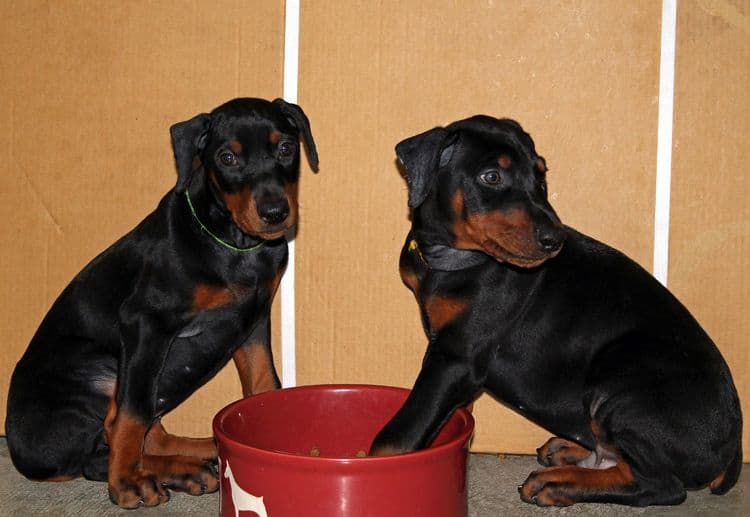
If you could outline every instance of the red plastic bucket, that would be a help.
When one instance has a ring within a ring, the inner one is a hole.
[[[238,401],[222,409],[213,420],[213,428],[219,447],[221,516],[261,517],[462,517],[467,515],[467,492],[466,477],[467,443],[475,426],[471,414],[463,409],[456,411],[429,448],[412,453],[386,457],[358,457],[367,451],[375,435],[403,404],[410,391],[400,388],[364,385],[320,385],[272,391]]]

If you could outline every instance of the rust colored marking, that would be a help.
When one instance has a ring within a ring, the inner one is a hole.
[[[217,456],[217,449],[214,440],[210,438],[199,439],[182,437],[169,434],[162,425],[160,421],[156,421],[149,429],[145,437],[143,450],[144,454],[164,456],[171,456],[175,455],[184,456],[190,456],[203,459],[215,459]]]
[[[296,182],[284,184],[284,190],[289,207],[289,214],[283,225],[270,227],[258,214],[257,204],[251,189],[247,188],[235,193],[223,193],[224,201],[231,214],[234,223],[245,233],[258,236],[264,239],[275,239],[281,237],[288,228],[296,224],[298,215],[298,186]]]
[[[105,429],[107,441],[109,446],[108,481],[111,498],[120,506],[127,508],[134,508],[143,504],[151,506],[157,505],[164,497],[168,497],[164,491],[159,489],[149,489],[148,493],[140,494],[136,488],[143,479],[142,460],[142,453],[146,431],[146,425],[124,410],[111,404],[105,422]]]
[[[527,502],[534,502],[542,506],[568,506],[583,498],[586,493],[617,493],[635,484],[634,476],[629,465],[621,461],[614,467],[600,470],[583,468],[571,465],[552,467],[532,473],[522,486],[520,491],[522,499]]]
[[[726,471],[723,471],[713,480],[708,485],[710,490],[713,491],[717,490],[722,484],[724,481],[726,475]]]
[[[548,170],[545,159],[543,157],[539,156],[538,156],[535,163],[536,170],[541,173],[546,173]]]
[[[109,400],[107,412],[104,419],[103,424],[105,436],[109,436],[112,430],[112,426],[114,422],[115,417],[117,413],[117,408],[115,400],[115,396],[114,394]],[[115,391],[116,394],[116,388]]]
[[[214,309],[227,305],[237,298],[230,288],[221,286],[214,286],[206,284],[197,284],[193,291],[193,311],[197,312]]]
[[[269,135],[269,140],[271,144],[276,145],[280,142],[281,137],[281,133],[277,131],[272,131]]]
[[[246,233],[253,234],[257,234],[262,231],[266,225],[259,216],[256,203],[251,189],[247,188],[238,192],[232,193],[223,193],[224,201],[228,209],[235,224]]]
[[[507,169],[511,167],[513,163],[512,157],[506,154],[502,154],[502,155],[498,157],[497,161],[500,166],[504,169]]]
[[[274,274],[269,281],[267,286],[269,298],[272,299],[275,295],[280,284],[284,270],[285,269],[281,269]]]
[[[125,410],[111,402],[105,421],[105,435],[109,447],[108,470],[108,484],[110,496],[113,502],[124,508],[136,508],[140,506],[155,506],[168,500],[170,495],[158,479],[153,479],[152,474],[145,470],[143,464],[143,450],[147,426]]]
[[[221,192],[223,191],[216,177],[215,171],[211,170],[208,175],[210,180],[213,184],[217,191]]]
[[[453,196],[451,200],[452,210],[453,208],[454,215],[457,221],[460,221],[464,219],[464,205],[465,207],[463,191],[458,190]]]
[[[252,394],[252,372],[250,359],[244,348],[249,345],[243,345],[233,354],[233,358],[240,380],[242,388],[243,397],[246,397]]]
[[[541,253],[537,246],[534,234],[534,226],[526,211],[516,208],[503,211],[497,210],[469,214],[464,216],[464,204],[463,193],[459,191],[453,196],[452,207],[457,217],[452,228],[456,239],[454,244],[455,248],[479,250],[486,252],[501,262],[507,262],[524,267],[532,267],[541,263],[549,257]]]
[[[239,155],[242,153],[243,149],[242,143],[236,140],[231,140],[228,145],[229,147],[235,155]]]
[[[437,295],[433,295],[427,299],[424,305],[427,314],[433,331],[439,331],[466,311],[468,304],[463,300]]]
[[[208,462],[195,457],[146,455],[143,459],[144,469],[155,474],[159,484],[174,490],[185,492],[194,495],[200,495],[215,492],[219,486],[217,478]]]
[[[61,475],[59,476],[55,476],[43,479],[45,480],[43,481],[52,482],[62,482],[71,480],[76,478],[80,476],[74,475]]]
[[[591,427],[592,433],[598,442],[599,438],[600,432],[600,427],[598,422],[596,419],[592,419],[590,427]]]
[[[141,457],[146,431],[146,425],[139,421],[133,416],[121,409],[117,409],[115,418],[110,427],[107,438],[110,447],[109,464],[110,473],[129,471],[140,467]]]
[[[400,273],[402,280],[407,287],[416,295],[418,293],[419,283],[417,275],[412,271],[406,268],[400,268]]]
[[[297,223],[298,217],[298,182],[292,182],[290,183],[285,183],[284,189],[289,207],[289,214],[287,218],[287,226],[290,227]]]
[[[298,211],[298,186],[297,182],[285,183],[283,187],[289,207],[289,214],[282,226],[271,227],[259,216],[257,204],[252,189],[247,186],[238,192],[225,192],[221,187],[213,171],[208,174],[210,180],[221,194],[224,202],[231,215],[233,222],[245,233],[269,240],[279,238],[292,226],[297,223]]]
[[[251,342],[242,346],[234,353],[233,358],[240,377],[243,392],[243,396],[247,396],[273,390],[279,388],[276,382],[274,374],[274,367],[272,359],[267,347],[261,343],[255,343]]]
[[[537,454],[538,458],[542,464],[550,466],[559,466],[573,464],[585,459],[591,455],[591,451],[574,442],[557,437],[554,437],[549,440],[537,450]]]

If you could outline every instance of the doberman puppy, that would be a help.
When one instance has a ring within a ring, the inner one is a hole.
[[[176,186],[162,198],[157,208],[136,227],[93,260],[67,286],[47,314],[13,373],[9,394],[6,429],[11,458],[22,475],[35,480],[64,480],[80,476],[108,482],[110,498],[121,507],[155,506],[169,499],[168,488],[196,495],[219,488],[214,468],[217,452],[213,439],[191,439],[168,435],[159,420],[210,379],[232,358],[239,372],[244,396],[280,387],[271,354],[269,316],[274,295],[287,262],[286,232],[297,223],[300,135],[314,170],[319,162],[307,117],[296,104],[241,97],[170,128],[178,176]]]
[[[401,278],[416,296],[429,342],[421,370],[405,404],[375,438],[370,454],[389,455],[426,447],[455,408],[469,403],[483,390],[556,435],[538,450],[538,460],[545,468],[532,473],[519,489],[522,500],[543,506],[592,501],[633,505],[678,504],[686,498],[685,490],[707,486],[719,495],[733,487],[741,470],[741,411],[729,369],[715,345],[684,307],[644,269],[621,253],[562,224],[547,199],[546,164],[528,134],[513,120],[476,116],[405,139],[395,149],[405,169],[412,224],[400,257]]]

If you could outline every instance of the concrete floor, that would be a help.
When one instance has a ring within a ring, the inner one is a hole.
[[[713,496],[706,490],[689,493],[686,502],[676,507],[629,508],[615,505],[581,504],[566,508],[538,508],[522,502],[519,498],[516,487],[526,479],[528,473],[539,468],[534,458],[529,456],[504,456],[472,454],[469,463],[469,517],[602,515],[611,516],[638,515],[661,516],[688,516],[695,515],[716,517],[733,516],[750,516],[750,468],[746,464],[739,482],[726,496]],[[161,507],[131,511],[120,510],[109,502],[105,484],[78,480],[59,483],[41,483],[29,481],[16,472],[10,460],[4,438],[0,438],[0,516],[81,516],[102,517],[118,515],[170,516],[199,515],[207,516],[218,515],[219,499],[217,493],[196,497],[174,493],[170,501]]]

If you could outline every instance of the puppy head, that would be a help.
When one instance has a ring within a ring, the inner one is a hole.
[[[545,159],[537,154],[531,137],[514,120],[494,118],[480,115],[456,122],[445,127],[438,127],[400,142],[396,147],[397,156],[404,166],[409,190],[409,206],[413,211],[414,224],[432,235],[444,236],[454,248],[484,251],[499,261],[522,267],[533,267],[556,255],[561,249],[565,236],[564,227],[547,200]]]
[[[194,167],[194,161],[198,158],[208,183],[218,202],[230,215],[236,226],[246,234],[269,240],[281,237],[290,228],[296,224],[298,211],[297,192],[300,158],[300,138],[304,141],[310,166],[317,171],[318,158],[308,119],[299,106],[277,99],[271,102],[262,99],[238,98],[221,105],[208,114],[200,114],[187,121],[173,125],[170,130],[178,174],[175,192],[183,192],[189,184],[192,176],[199,168]]]

